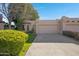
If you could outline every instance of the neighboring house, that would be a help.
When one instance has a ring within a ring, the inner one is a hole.
[[[3,21],[3,17],[1,13],[0,15],[0,30],[4,29],[8,29],[9,25],[8,27],[9,24]],[[16,27],[13,25],[11,25],[11,28],[14,29]]]
[[[60,21],[61,21],[61,27],[62,27],[61,31],[70,31],[79,32],[79,18],[73,18],[65,17],[66,16],[62,17]]]
[[[4,29],[9,29],[9,24],[4,22]],[[15,25],[11,25],[11,29],[15,29]]]

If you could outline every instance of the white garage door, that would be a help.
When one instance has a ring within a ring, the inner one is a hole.
[[[57,25],[55,25],[43,24],[39,25],[41,24],[37,25],[37,29],[36,27],[37,33],[57,33],[58,32],[57,29]]]
[[[52,25],[45,25],[47,26],[43,25],[40,25],[38,28],[38,33],[56,33],[57,31],[57,26],[52,26],[54,25],[50,26]]]
[[[39,33],[58,33],[58,29],[57,25],[58,27],[57,21],[47,20],[40,20],[35,24],[37,24],[36,27],[36,32]]]
[[[72,31],[79,32],[79,25],[78,24],[72,25],[73,24],[69,24],[65,26],[64,30]]]

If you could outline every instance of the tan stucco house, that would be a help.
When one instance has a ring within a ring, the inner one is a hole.
[[[26,21],[28,20],[24,21],[24,25],[23,23],[24,27],[25,32],[30,31],[33,29],[37,32],[35,33],[62,33],[62,31],[72,31],[79,32],[79,18],[71,18],[63,16],[63,17],[60,18],[62,19],[50,20],[42,20],[30,21]],[[4,29],[4,22],[2,20],[2,15],[0,15],[0,29]]]
[[[25,31],[27,31],[27,28],[28,26],[30,31],[33,27],[33,25],[36,25],[35,30],[36,28],[36,33],[62,33],[62,31],[72,31],[79,32],[79,18],[71,18],[63,16],[61,19],[51,20],[43,20],[31,21],[26,21],[24,25]],[[28,22],[28,24],[26,23]]]
[[[4,29],[8,29],[8,25],[10,25],[4,21],[3,22],[3,17],[1,13],[0,15],[0,30]],[[16,27],[13,25],[11,25],[11,28],[14,29]]]

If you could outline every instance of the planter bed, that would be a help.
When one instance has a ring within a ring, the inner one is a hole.
[[[63,31],[63,35],[74,38],[77,40],[79,40],[79,32],[67,31]]]

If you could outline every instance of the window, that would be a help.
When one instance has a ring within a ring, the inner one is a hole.
[[[22,13],[21,9],[20,11],[17,12]]]
[[[77,22],[79,22],[78,20]]]
[[[22,25],[23,29],[24,30],[25,30],[24,25]]]
[[[69,22],[69,21],[70,20],[66,21]]]
[[[71,21],[74,22],[76,21]]]
[[[20,6],[23,7],[24,7],[24,5]]]
[[[27,31],[29,31],[29,23],[27,26]]]

